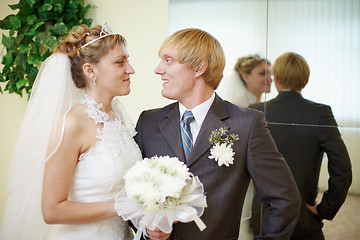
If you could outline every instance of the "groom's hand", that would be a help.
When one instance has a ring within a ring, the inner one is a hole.
[[[146,228],[146,231],[151,240],[165,240],[169,238],[171,234],[171,232],[169,233],[165,233],[161,231],[161,230],[157,228],[153,231],[149,230],[151,229]]]
[[[318,203],[319,202],[315,201],[315,205],[314,206],[307,204],[306,205],[307,209],[309,210],[315,215],[319,216],[319,214],[317,210]],[[321,219],[322,221],[322,218]]]

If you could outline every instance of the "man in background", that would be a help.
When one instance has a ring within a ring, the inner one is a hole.
[[[280,152],[288,163],[296,182],[302,199],[300,218],[292,235],[291,239],[322,240],[324,236],[322,231],[323,219],[332,220],[345,200],[349,188],[352,180],[352,175],[350,159],[345,145],[342,139],[330,107],[302,98],[301,91],[309,81],[310,70],[306,60],[299,54],[288,52],[277,58],[272,68],[275,86],[279,93],[276,98],[266,103],[266,118],[270,132]],[[328,170],[329,174],[328,187],[324,194],[320,203],[315,202],[318,192],[318,186],[321,164],[325,152],[328,159]],[[252,108],[264,111],[264,103],[249,105]]]

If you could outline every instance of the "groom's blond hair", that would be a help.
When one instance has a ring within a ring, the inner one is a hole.
[[[223,76],[223,72],[225,65],[225,56],[222,48],[218,40],[208,33],[202,30],[193,28],[189,28],[187,29],[180,30],[167,37],[160,48],[159,53],[166,48],[170,48],[177,47],[177,61],[182,64],[185,64],[189,67],[195,70],[200,69],[207,66],[207,67],[203,75],[206,81],[213,89],[217,88]]]

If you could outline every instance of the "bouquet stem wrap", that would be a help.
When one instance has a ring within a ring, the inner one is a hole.
[[[185,223],[194,221],[202,232],[206,227],[200,218],[206,206],[206,197],[204,194],[203,186],[198,177],[193,175],[192,173],[188,173],[188,177],[184,181],[184,185],[181,189],[181,191],[175,199],[171,198],[171,204],[168,204],[169,196],[162,196],[161,199],[166,199],[161,203],[155,202],[155,207],[148,203],[140,204],[145,201],[139,201],[139,198],[131,199],[127,192],[127,185],[115,196],[115,208],[119,216],[121,216],[126,221],[131,220],[138,230],[134,239],[138,240],[144,233],[147,237],[146,227],[151,230],[155,230],[157,228],[166,233],[171,233],[173,222],[177,221]],[[172,182],[162,180],[160,185],[158,181],[152,181],[147,179],[152,185],[156,185],[160,189],[169,187],[165,185],[172,185]],[[140,191],[139,195],[151,194],[146,192],[144,188],[148,186],[143,186],[138,189],[144,189],[144,194]],[[139,178],[142,178],[143,174],[140,170],[136,172]],[[141,169],[147,173],[153,170],[145,169],[144,169],[143,165]],[[174,188],[176,188],[176,180],[173,181]],[[138,180],[138,178],[126,179],[128,181],[134,179]],[[158,192],[153,192],[154,195],[159,195]],[[167,168],[165,172],[169,172]],[[189,170],[185,167],[187,172]]]

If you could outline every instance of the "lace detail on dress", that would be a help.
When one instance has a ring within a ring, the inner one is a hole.
[[[88,107],[86,111],[85,112],[87,113],[90,118],[94,120],[96,125],[100,123],[103,123],[108,122],[110,118],[108,114],[102,111],[101,112],[102,103],[98,104],[95,100],[88,95],[86,94],[85,93],[82,99],[80,99],[79,103],[82,104],[86,105]],[[112,111],[115,117],[115,120],[120,120],[120,118],[115,114],[113,110]]]
[[[79,104],[83,104],[87,106],[86,112],[90,118],[94,120],[95,124],[101,124],[97,130],[97,134],[98,142],[86,152],[82,153],[79,157],[79,161],[83,162],[83,167],[78,169],[79,175],[82,175],[88,171],[86,165],[91,165],[91,161],[95,161],[99,158],[103,158],[104,151],[108,155],[115,159],[122,158],[122,152],[120,149],[127,153],[136,153],[141,159],[141,154],[133,138],[134,134],[132,129],[125,125],[122,120],[122,112],[117,109],[117,102],[113,100],[112,104],[112,111],[114,115],[114,120],[110,121],[109,115],[101,110],[102,104],[99,104],[87,94],[84,94],[83,98],[79,102]],[[86,163],[81,160],[88,159]],[[116,165],[119,163],[115,161],[114,164]],[[125,160],[121,163],[124,164]],[[89,158],[89,156],[94,156]]]

